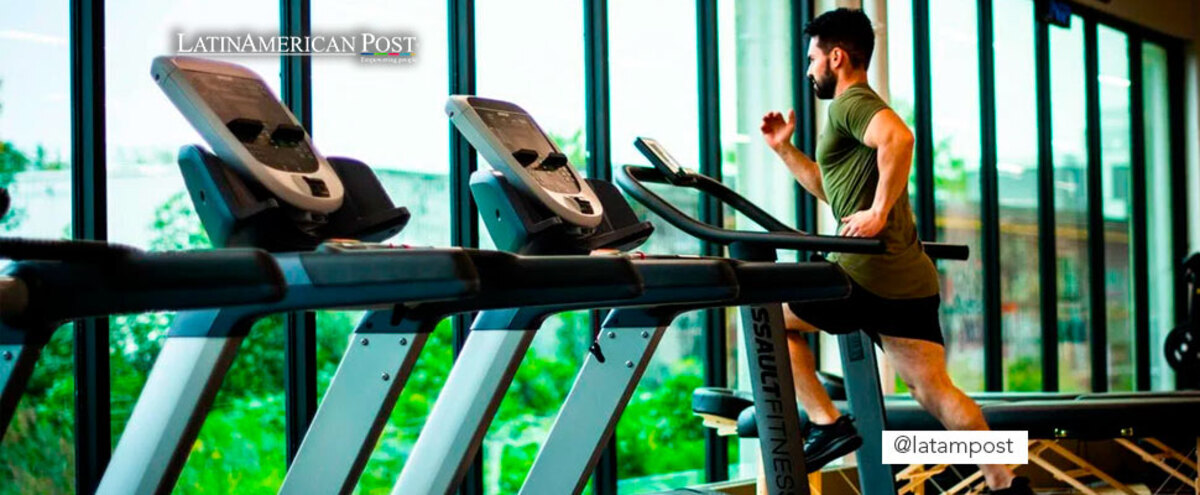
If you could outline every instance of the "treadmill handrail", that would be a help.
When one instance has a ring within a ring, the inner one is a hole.
[[[687,186],[709,194],[743,214],[768,231],[768,233],[720,229],[699,221],[675,208],[655,193],[644,186],[643,182],[670,184],[669,179],[659,170],[648,167],[625,165],[616,176],[616,180],[628,194],[678,228],[694,236],[721,244],[736,242],[767,244],[780,249],[877,254],[883,252],[883,242],[874,239],[813,235],[787,226],[742,196],[721,183],[701,174],[690,174]],[[968,245],[919,241],[923,249],[931,259],[965,260],[969,258],[970,249]],[[801,247],[787,247],[793,245]]]
[[[9,324],[51,323],[84,317],[162,310],[176,310],[274,302],[282,299],[287,291],[283,273],[273,257],[264,251],[246,248],[174,252],[144,252],[120,246],[109,248],[100,243],[77,244],[73,241],[53,241],[63,255],[63,260],[39,259],[17,261],[5,270],[5,274],[23,282],[28,299],[25,305],[0,311]]]
[[[970,250],[968,245],[931,242],[919,241],[925,252],[931,259],[962,260],[968,260]]]
[[[761,232],[721,229],[700,221],[679,210],[645,186],[642,182],[669,183],[665,175],[653,168],[629,165],[624,165],[616,176],[616,182],[631,196],[676,227],[693,236],[722,245],[743,243],[767,246],[778,249],[877,254],[885,251],[883,240],[814,235],[790,228],[730,189],[706,176],[693,174],[693,181],[686,185],[709,194],[745,215],[769,232]]]
[[[139,249],[124,245],[100,241],[35,239],[16,237],[0,237],[0,259],[6,259],[15,261],[34,260],[75,262],[73,261],[118,261],[143,253]]]

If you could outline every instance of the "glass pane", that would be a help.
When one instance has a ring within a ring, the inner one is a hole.
[[[153,57],[174,52],[176,34],[194,35],[229,32],[232,25],[238,31],[270,36],[278,34],[279,11],[276,3],[223,0],[172,4],[147,0],[111,2],[106,6],[106,80],[109,236],[111,240],[154,250],[172,250],[206,247],[210,245],[193,210],[175,161],[179,146],[204,142],[147,74]],[[216,486],[229,490],[273,489],[281,483],[285,467],[283,387],[283,335],[280,316],[259,321],[243,343],[177,483],[184,491]],[[111,339],[112,415],[114,445],[119,438],[174,315],[170,313],[112,317]],[[257,71],[278,95],[279,57],[224,58]]]
[[[1034,67],[1033,3],[1028,0],[994,0],[994,38],[997,159],[1000,228],[1001,310],[1004,374],[1003,390],[1026,391],[1042,390],[1040,296],[1038,234],[1037,118]]]
[[[739,2],[723,0],[718,3],[720,97],[723,182],[784,223],[795,226],[797,182],[778,157],[764,142],[759,129],[763,115],[770,111],[785,112],[794,107],[798,113],[813,102],[793,103],[792,64],[776,61],[793,61],[798,54],[793,54],[789,4],[782,2]],[[726,311],[727,368],[731,386],[748,391],[750,382],[744,356],[744,346],[738,309],[732,308]],[[741,440],[737,452],[749,453],[743,458],[731,456],[730,479],[756,477],[758,464],[757,441]],[[731,208],[725,207],[725,227],[743,230],[765,230]],[[794,261],[797,253],[780,251],[781,260]]]
[[[791,64],[771,63],[778,60],[793,60],[790,17],[790,10],[786,4],[722,0],[719,4],[719,30],[720,116],[723,182],[784,223],[795,225],[796,181],[774,152],[764,143],[759,129],[763,115],[770,111],[786,112],[792,108],[792,68]],[[731,208],[725,207],[726,227],[744,230],[764,231],[764,229]],[[795,253],[780,253],[795,260]],[[812,103],[805,102],[796,106],[797,110]]]
[[[507,100],[526,108],[568,156],[572,164],[581,170],[586,168],[583,20],[582,3],[550,0],[482,0],[476,3],[478,95]],[[517,493],[565,398],[592,340],[591,319],[588,312],[574,312],[550,317],[536,335],[485,437],[483,451],[484,487],[486,493]],[[511,29],[533,18],[541,19],[538,29]],[[481,237],[491,242],[485,228],[481,228]],[[480,167],[488,167],[481,156]],[[505,43],[489,42],[505,38]]]
[[[934,181],[935,207],[937,214],[938,241],[968,245],[973,253],[980,253],[980,123],[978,65],[976,11],[974,3],[951,0],[933,0],[930,5],[930,26]],[[964,390],[979,390],[983,389],[982,280],[982,264],[979,256],[972,256],[970,260],[940,262],[942,306],[941,311],[949,372],[955,383]]]
[[[880,94],[887,97],[891,107],[909,126],[915,134],[915,95],[912,8],[912,0],[886,0],[886,20],[872,19],[876,25],[877,41],[877,48],[880,40],[886,43],[887,92]],[[910,173],[909,188],[910,202],[915,205],[918,194],[915,175]],[[881,54],[877,51],[875,57],[878,63]]]
[[[1179,260],[1174,259],[1172,232],[1170,115],[1168,73],[1168,56],[1165,47],[1145,41],[1142,45],[1143,69],[1143,101],[1145,116],[1145,156],[1148,240],[1148,268],[1151,376],[1151,385],[1153,390],[1174,390],[1174,371],[1166,363],[1161,349],[1167,333],[1175,326],[1174,307],[1175,288],[1173,283]]]
[[[0,6],[0,186],[7,189],[11,197],[11,209],[0,224],[2,235],[50,239],[69,238],[71,217],[71,147],[70,87],[68,39],[68,2],[61,1],[22,6],[14,2]]]
[[[1108,347],[1108,364],[1109,388],[1114,391],[1128,391],[1134,388],[1133,331],[1133,277],[1130,246],[1131,228],[1131,163],[1130,92],[1128,39],[1124,33],[1103,25],[1098,25],[1099,82],[1102,186],[1105,250],[1105,306]]]
[[[0,235],[55,239],[71,237],[70,89],[68,37],[69,14],[67,0],[35,3],[6,2],[0,5],[0,185],[11,194],[11,209],[0,223]],[[5,493],[75,493],[74,450],[74,371],[72,326],[67,324],[56,331],[40,357],[0,447],[0,477]],[[9,264],[0,261],[0,268]]]
[[[1055,185],[1054,190],[1056,234],[1059,352],[1059,389],[1066,392],[1090,390],[1089,317],[1088,312],[1089,288],[1086,172],[1087,166],[1083,19],[1074,15],[1070,29],[1050,27],[1051,80],[1053,151]]]
[[[680,0],[648,2],[616,0],[609,2],[609,24],[613,165],[648,164],[632,145],[636,136],[656,137],[685,166],[698,169],[696,30],[695,2]],[[705,456],[701,423],[691,416],[689,396],[703,381],[701,338],[702,321],[698,313],[689,313],[678,318],[667,332],[618,425],[616,430],[619,485],[619,493],[654,492],[701,482]],[[662,254],[698,254],[700,242],[676,230],[635,203],[635,211],[655,224],[656,232],[642,250]],[[698,215],[698,195],[691,191],[676,188],[658,191],[682,211]]]
[[[817,233],[824,235],[836,235],[838,223],[828,203],[818,200]],[[817,132],[819,136],[825,127],[828,114],[828,106],[831,101],[818,99],[813,102],[815,106]],[[814,11],[816,16],[838,8],[836,0],[814,0]],[[809,41],[806,37],[803,47],[804,52],[798,55],[807,57]],[[822,360],[823,365],[829,360]],[[825,342],[832,339],[824,339]],[[838,373],[840,374],[840,367]]]
[[[381,0],[315,0],[311,3],[314,34],[371,32],[383,34],[400,33],[416,36],[415,63],[366,65],[357,58],[313,57],[313,140],[325,155],[354,157],[370,165],[395,204],[410,209],[411,221],[391,242],[422,246],[450,244],[448,121],[443,112],[448,82],[445,2],[394,3]],[[395,406],[358,483],[360,492],[371,493],[390,490],[452,365],[452,336],[448,319],[434,330]],[[323,394],[348,344],[350,335],[363,313],[323,311],[317,315],[318,392]]]

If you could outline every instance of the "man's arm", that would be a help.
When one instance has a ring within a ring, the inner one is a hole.
[[[822,177],[817,163],[808,157],[791,143],[787,143],[775,150],[789,170],[799,183],[811,194],[823,201],[828,202],[823,187]]]
[[[823,187],[822,177],[817,163],[808,157],[791,143],[791,137],[795,128],[795,111],[790,111],[786,122],[780,112],[770,112],[764,116],[761,128],[765,141],[778,155],[798,182],[811,194],[823,201],[827,201]]]
[[[890,109],[885,109],[876,113],[872,118],[863,137],[863,144],[877,150],[877,164],[879,171],[879,178],[873,202],[870,208],[845,217],[842,235],[857,237],[874,237],[883,229],[890,211],[907,186],[911,167],[914,139],[912,133],[896,113]]]

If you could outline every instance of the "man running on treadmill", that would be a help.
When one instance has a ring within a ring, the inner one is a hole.
[[[804,29],[810,38],[808,75],[819,99],[831,99],[825,128],[818,141],[816,162],[791,144],[796,114],[767,113],[760,127],[764,138],[807,192],[828,203],[839,220],[839,235],[883,239],[887,252],[874,255],[837,253],[833,259],[853,280],[850,297],[837,301],[790,303],[785,305],[789,345],[797,395],[811,421],[805,425],[805,457],[811,471],[857,449],[862,443],[851,417],[841,415],[817,379],[813,356],[801,332],[820,330],[838,334],[862,329],[882,348],[916,400],[949,430],[988,430],[979,406],[954,385],[948,376],[938,311],[940,302],[938,273],[918,240],[907,192],[914,138],[906,124],[868,85],[867,69],[874,47],[874,33],[869,19],[862,11],[842,8],[820,15]],[[982,465],[981,469],[992,493],[1032,493],[1025,478],[1018,478],[1004,465]]]

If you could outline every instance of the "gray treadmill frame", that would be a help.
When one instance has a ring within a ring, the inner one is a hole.
[[[450,494],[456,489],[480,446],[487,429],[507,390],[536,332],[527,326],[511,323],[520,317],[519,310],[515,314],[509,311],[481,313],[472,328],[459,360],[452,369],[441,394],[430,413],[424,430],[439,432],[439,435],[420,435],[391,493],[396,494]],[[622,333],[643,332],[661,337],[667,326],[651,327],[626,328]],[[586,361],[593,362],[595,357],[590,353]],[[606,346],[604,353],[607,357],[610,351]],[[618,362],[608,357],[609,364]],[[639,339],[620,339],[624,342]]]
[[[644,324],[654,321],[654,315],[639,314],[633,310],[622,313],[614,311],[604,323],[598,343],[603,342],[607,362],[600,362],[589,354],[566,400],[521,489],[520,494],[568,493],[581,494],[605,446],[672,318],[658,321],[657,326]],[[745,337],[748,342],[777,336],[785,339],[781,303],[742,306],[740,313]],[[776,346],[762,353],[756,347],[748,348],[753,376],[767,377],[771,373],[770,362],[779,363]],[[789,424],[785,408],[758,420],[772,422],[777,437],[785,438]],[[759,396],[779,395],[784,385],[783,380],[776,376],[777,387],[763,387],[767,380],[753,380],[757,400]],[[799,493],[808,484],[805,477],[802,484],[793,484],[787,493]],[[793,443],[781,443],[783,447],[791,447]],[[773,330],[760,335],[755,334],[768,329]],[[771,402],[782,404],[786,398]],[[792,464],[804,469],[802,462]],[[787,353],[786,340],[782,350]],[[798,414],[795,423],[798,427]]]
[[[634,308],[613,310],[607,317],[594,344],[603,350],[603,361],[593,353],[588,354],[560,411],[520,490],[520,494],[580,493],[586,485],[590,475],[669,325],[683,310],[669,314]]]
[[[481,312],[424,428],[439,434],[419,437],[399,478],[391,493],[449,493],[456,489],[480,446],[487,429],[539,325],[545,316],[568,309],[581,309],[577,306],[572,308],[530,308]],[[736,271],[721,259],[705,259],[707,263],[719,262],[726,277],[690,287],[695,290],[680,289],[679,285],[692,283],[687,277],[680,279],[648,274],[654,264],[676,257],[659,257],[646,260],[647,266],[635,261],[647,282],[644,293],[636,298],[593,305],[588,307],[616,307],[610,314],[624,322],[622,327],[647,337],[661,334],[677,315],[690,309],[728,305],[738,296]],[[621,364],[626,369],[635,370],[635,356],[622,360],[610,356],[607,344],[615,334],[602,345],[593,346],[586,360]],[[643,313],[654,316],[643,318],[621,317]]]
[[[372,350],[356,341],[347,350],[279,491],[288,494],[352,493],[400,392],[416,358],[415,350],[426,342],[427,332],[412,335],[421,339],[401,348],[398,355],[394,344]],[[472,417],[475,424],[486,430],[486,423],[494,413],[536,331],[547,317],[565,309],[540,307],[481,311],[470,335],[442,390],[473,390],[472,394],[457,392],[456,397],[492,396],[493,401],[479,404],[459,415]],[[456,422],[439,425],[448,415],[445,410],[450,409],[439,396],[423,430],[451,431]],[[406,320],[402,323],[416,328],[434,325],[445,315],[440,315],[430,320],[420,321]],[[484,363],[502,364],[502,373],[492,373],[492,366],[479,366]],[[417,462],[416,447],[404,469]],[[471,449],[468,445],[454,445],[454,453]],[[396,369],[397,379],[382,379]],[[431,435],[419,435],[418,444],[425,438]]]
[[[321,285],[312,281],[301,260],[301,252],[275,255],[288,287],[286,298],[277,303],[178,313],[98,487],[97,494],[168,493],[172,490],[241,342],[255,321],[267,315],[299,309],[329,308],[443,299],[468,295],[478,288],[478,279],[469,283],[445,281],[429,283],[402,281],[374,285],[371,291],[350,288],[343,284]],[[391,309],[371,311],[363,321],[391,318]]]
[[[0,321],[0,441],[4,438],[5,434],[42,351],[48,343],[48,338],[58,325],[44,325],[34,328],[15,328]]]

